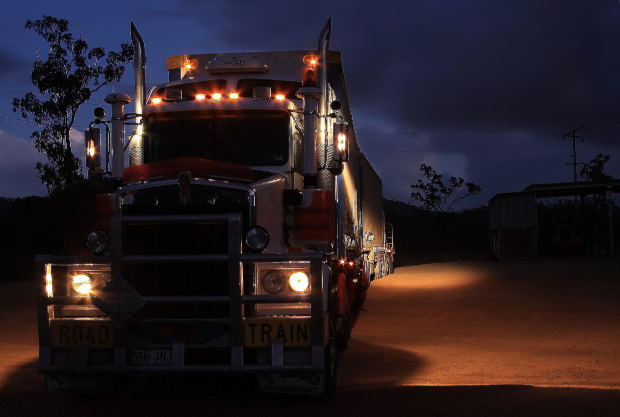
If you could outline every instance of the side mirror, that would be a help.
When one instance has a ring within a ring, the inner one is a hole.
[[[101,107],[96,107],[94,110],[94,114],[95,118],[99,119],[103,119],[105,116],[105,110]]]

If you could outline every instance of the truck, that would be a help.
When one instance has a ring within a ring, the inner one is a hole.
[[[67,226],[62,255],[39,255],[36,260],[42,279],[38,311],[39,367],[50,393],[74,392],[112,385],[118,378],[151,373],[253,374],[264,391],[316,395],[330,394],[335,389],[339,354],[345,347],[371,281],[392,271],[393,246],[386,243],[381,180],[359,147],[351,113],[340,52],[329,49],[331,19],[320,34],[317,50],[270,52],[188,54],[166,58],[169,81],[146,92],[144,42],[135,25],[131,24],[135,77],[134,113],[124,110],[132,100],[128,94],[111,93],[104,99],[111,107],[111,118],[99,107],[85,135],[88,185],[80,191],[73,223]]]

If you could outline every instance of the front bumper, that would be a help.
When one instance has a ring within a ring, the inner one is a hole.
[[[81,318],[54,318],[56,309],[77,304],[78,300],[71,296],[41,296],[38,309],[39,349],[39,370],[44,373],[139,372],[215,372],[234,373],[288,371],[319,371],[324,369],[324,354],[328,336],[327,307],[323,293],[323,262],[321,253],[293,254],[241,254],[241,240],[240,214],[218,215],[120,216],[114,220],[111,235],[112,247],[120,247],[121,221],[170,223],[223,221],[227,223],[229,237],[228,254],[182,255],[139,255],[125,256],[113,251],[111,256],[73,257],[63,256],[38,256],[39,271],[45,271],[45,264],[111,264],[111,282],[121,279],[124,265],[131,263],[200,262],[228,264],[229,294],[224,296],[143,296],[140,301],[145,305],[215,305],[224,306],[225,317],[203,318],[143,318],[117,311],[87,320],[109,321],[114,334],[112,346],[98,347],[85,342],[69,347],[58,347],[52,340],[52,322],[60,320],[85,320]],[[245,316],[244,304],[288,303],[301,302],[310,303],[309,329],[309,343],[306,347],[290,346],[280,339],[273,340],[268,347],[247,347],[244,338],[244,322],[252,318]],[[311,290],[309,294],[290,296],[273,296],[244,294],[242,282],[243,265],[267,262],[306,262],[310,264]],[[170,363],[152,365],[136,364],[131,361],[133,351],[165,350],[171,352]],[[194,336],[219,326],[220,330],[217,337],[190,337],[174,330],[160,341],[148,336],[151,329],[160,329],[167,326],[173,329],[189,328]]]

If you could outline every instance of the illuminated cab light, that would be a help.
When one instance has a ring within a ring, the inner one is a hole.
[[[151,103],[154,104],[160,104],[162,101],[163,100],[159,97],[155,97],[151,99]]]
[[[294,272],[289,278],[289,284],[292,289],[297,292],[302,292],[307,290],[309,286],[309,278],[307,274],[303,272]]]
[[[186,63],[185,66],[186,69],[191,69],[193,68],[191,63]]]
[[[229,99],[234,100],[240,99],[239,98],[239,93],[235,92],[231,92],[229,95]]]
[[[275,96],[275,100],[278,101],[284,101],[286,98],[287,97],[283,94],[276,94]]]
[[[195,96],[195,100],[198,101],[202,101],[206,100],[206,95],[204,94],[196,94]]]
[[[211,95],[211,99],[215,101],[220,101],[222,98],[222,94],[220,93],[214,93]]]

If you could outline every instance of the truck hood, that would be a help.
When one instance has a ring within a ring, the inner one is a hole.
[[[194,157],[181,157],[173,159],[132,166],[127,168],[123,171],[123,182],[127,183],[144,180],[151,178],[176,178],[179,173],[190,171],[193,177],[208,178],[222,178],[246,181],[252,181],[256,179],[255,173],[246,165],[228,162],[218,161]]]

